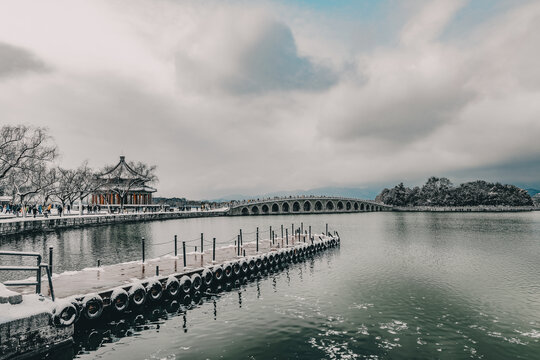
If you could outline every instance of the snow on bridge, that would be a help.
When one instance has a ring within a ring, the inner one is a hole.
[[[353,198],[310,196],[304,196],[300,197],[291,197],[256,200],[252,200],[233,203],[230,208],[229,215],[271,215],[319,213],[339,213],[358,212],[387,211],[392,210],[391,206],[385,205],[372,201]]]

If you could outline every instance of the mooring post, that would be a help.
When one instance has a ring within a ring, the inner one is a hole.
[[[259,229],[257,226],[256,233],[256,251],[258,254],[259,250]]]
[[[157,265],[156,268],[156,276],[159,276],[159,265]]]
[[[247,256],[246,255],[246,252],[244,248],[243,253],[243,257]]]
[[[201,253],[204,253],[204,244],[203,233],[201,233],[201,245],[200,250],[201,248]]]
[[[97,262],[97,266],[99,269],[100,265],[100,259],[98,259]]]
[[[272,230],[271,237],[273,246],[275,243],[275,234]]]
[[[325,235],[328,236],[328,223],[326,223],[326,231]]]
[[[186,266],[186,250],[185,241],[182,241],[183,251],[183,265],[185,269]]]
[[[291,227],[291,237],[294,237],[292,238],[294,244],[295,233],[294,228],[294,224],[292,224]]]
[[[177,253],[177,235],[174,235],[174,250],[175,258],[178,254]]]
[[[52,274],[53,264],[53,247],[49,247],[49,269],[51,270],[51,274]]]
[[[269,235],[271,239],[272,237],[272,226],[270,226],[269,229]]]
[[[281,237],[283,240],[284,236],[284,229],[282,224],[281,226]]]
[[[288,247],[288,229],[286,229],[286,244]]]
[[[303,234],[304,233],[303,226],[303,222],[301,222],[301,233]]]
[[[213,263],[215,260],[215,252],[216,238],[213,238],[213,242],[212,259]]]
[[[237,256],[241,255],[240,254],[240,240],[241,236],[240,235],[236,235],[238,236],[237,241]]]
[[[145,239],[143,236],[142,241],[142,261],[144,264],[145,260]]]
[[[309,227],[309,238],[311,241],[311,224]]]

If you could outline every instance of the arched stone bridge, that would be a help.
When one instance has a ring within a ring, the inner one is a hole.
[[[253,200],[233,203],[230,208],[229,215],[277,215],[290,214],[335,213],[369,212],[376,211],[390,211],[393,207],[371,201],[352,198],[328,197],[289,197],[287,198],[279,198],[259,200]]]

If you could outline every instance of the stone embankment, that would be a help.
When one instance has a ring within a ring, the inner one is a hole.
[[[87,226],[106,225],[110,224],[160,220],[188,218],[222,216],[226,215],[226,211],[203,211],[199,212],[161,212],[141,213],[119,214],[108,214],[86,215],[81,216],[71,215],[60,217],[38,218],[13,218],[0,221],[0,235],[10,235],[31,232],[45,232],[68,228],[75,228]]]
[[[461,207],[439,206],[413,206],[409,207],[393,207],[392,211],[409,212],[522,212],[538,210],[539,209],[531,206],[521,206],[517,207],[503,206],[477,206]]]

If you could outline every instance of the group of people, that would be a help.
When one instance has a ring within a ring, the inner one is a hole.
[[[8,203],[9,204],[0,205],[0,213],[8,215],[22,216],[24,212],[28,215],[35,217],[40,216],[48,217],[53,214],[60,216],[64,214],[71,214],[72,209],[70,204],[67,204],[65,207],[60,204],[54,204],[50,203],[45,205],[39,204],[31,204],[24,206],[20,204],[16,204]],[[83,206],[83,212],[86,212],[87,214],[98,213],[102,210],[99,205],[93,205]]]

